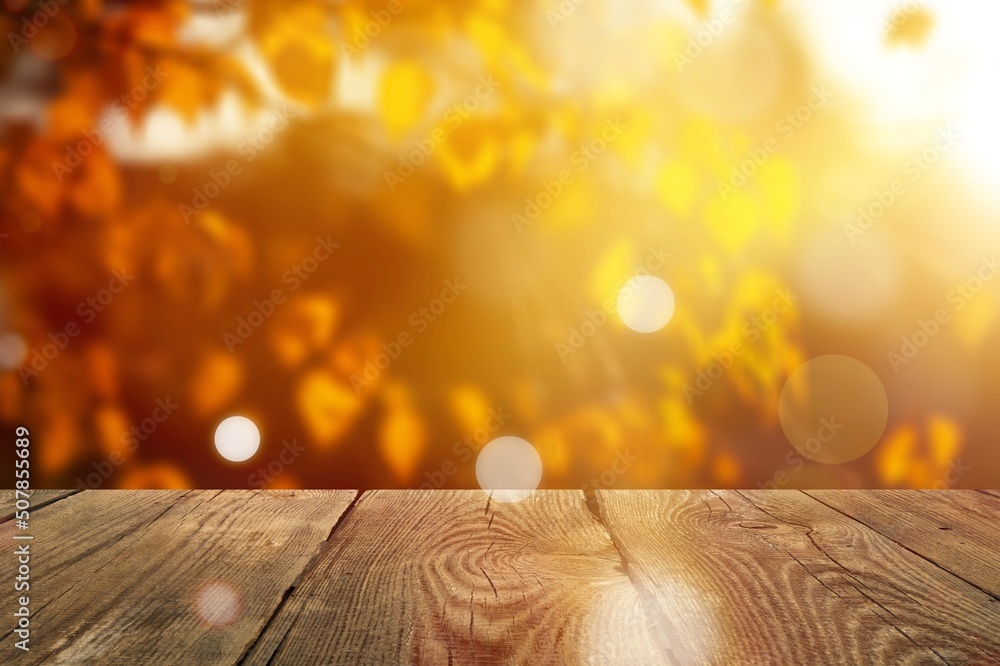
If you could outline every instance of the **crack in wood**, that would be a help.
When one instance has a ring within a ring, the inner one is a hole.
[[[611,544],[619,557],[621,569],[638,595],[645,613],[653,622],[650,628],[650,633],[657,648],[660,652],[666,663],[672,665],[690,663],[689,659],[684,658],[683,647],[677,639],[668,635],[668,631],[662,623],[668,621],[656,610],[653,596],[643,583],[637,579],[622,548],[613,532],[611,527],[606,523],[602,514],[601,506],[595,490],[589,489],[584,492],[586,506],[596,521],[606,533]]]
[[[1000,596],[964,577],[915,550],[881,530],[859,518],[853,517],[834,506],[825,502],[820,498],[806,491],[799,491],[842,515],[861,524],[867,529],[871,530],[914,555],[971,586],[995,600],[1000,602]]]
[[[235,663],[239,666],[243,665],[252,654],[295,591],[306,577],[319,562],[321,558],[332,544],[332,538],[356,506],[368,493],[356,492],[354,497],[340,515],[325,539],[318,544],[316,551],[297,576],[283,593],[279,602],[271,614],[262,626],[256,637],[249,643]],[[271,664],[279,653],[305,607],[303,606],[289,624],[268,660],[267,664]]]

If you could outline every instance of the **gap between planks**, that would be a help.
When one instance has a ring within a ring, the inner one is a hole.
[[[343,523],[354,508],[369,491],[362,492],[355,489],[355,496],[341,514],[326,538],[319,546],[307,564],[284,592],[279,602],[260,630],[255,638],[244,650],[236,662],[237,666],[242,666],[255,649],[262,638],[280,613],[295,590],[312,571],[320,561],[322,557],[331,546],[333,537]],[[284,641],[284,636],[279,643],[279,649]],[[271,661],[278,652],[277,648],[271,658]]]
[[[32,512],[37,511],[45,507],[56,503],[71,496],[83,492],[79,489],[58,489],[54,490],[40,489],[30,490],[29,500],[30,504],[29,510]],[[15,491],[11,490],[11,507],[9,511],[4,509],[2,514],[0,514],[0,525],[14,518],[16,507],[15,508],[16,496]],[[36,503],[33,501],[37,493],[44,493],[43,498]]]
[[[799,491],[834,511],[860,524],[930,564],[989,596],[995,600],[1000,601],[1000,596],[971,580],[966,576],[933,560],[928,556],[915,550],[899,539],[879,528],[849,514],[808,491]],[[994,498],[993,493],[983,493]]]
[[[411,497],[401,491],[376,491],[362,496],[350,516],[334,534],[331,547],[295,592],[243,663],[252,664],[358,663],[359,653],[369,663],[478,663],[488,655],[525,662],[527,649],[555,650],[551,657],[575,655],[590,644],[585,640],[601,634],[605,640],[592,648],[603,653],[642,655],[639,659],[603,663],[667,663],[652,635],[644,606],[604,525],[587,508],[583,491],[541,491],[531,502],[507,504],[478,491],[418,491]],[[566,622],[565,610],[581,603],[602,603],[593,616],[609,622]],[[378,632],[343,605],[346,594],[354,607],[381,608],[383,629]],[[629,640],[623,642],[606,628],[626,617]],[[386,544],[372,555],[371,540],[376,533]],[[550,520],[560,529],[538,534]],[[328,628],[340,628],[330,640]],[[315,639],[320,626],[326,638]],[[364,568],[364,576],[355,577],[359,566]],[[500,533],[486,533],[490,525]]]
[[[653,622],[650,632],[657,647],[667,664],[673,666],[685,662],[675,655],[671,645],[678,646],[682,645],[677,636],[671,636],[671,631],[662,623],[658,621],[659,613],[653,601],[653,594],[647,587],[637,580],[629,565],[627,558],[612,530],[605,520],[595,489],[588,489],[584,491],[586,505],[597,522],[607,534],[610,541],[618,555],[621,563],[621,568],[641,601],[645,613]]]

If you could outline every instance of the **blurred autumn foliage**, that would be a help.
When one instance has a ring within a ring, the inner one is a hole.
[[[787,376],[813,353],[854,352],[882,373],[887,342],[874,344],[869,329],[813,328],[802,306],[761,328],[723,380],[693,401],[684,391],[790,283],[790,257],[827,212],[829,176],[850,170],[860,154],[849,108],[833,105],[755,172],[752,185],[720,198],[717,184],[774,130],[774,119],[809,97],[815,71],[805,48],[775,2],[742,2],[751,33],[679,72],[675,56],[689,45],[691,26],[711,17],[710,2],[677,3],[676,13],[648,18],[645,3],[607,23],[608,4],[523,7],[511,2],[257,0],[6,2],[0,25],[10,47],[0,49],[1,182],[0,331],[7,347],[0,377],[0,421],[32,428],[35,485],[72,488],[97,470],[104,487],[242,487],[293,439],[306,447],[302,456],[268,479],[268,487],[475,486],[476,435],[496,408],[511,414],[502,431],[531,440],[543,458],[545,487],[592,485],[624,449],[639,460],[615,486],[756,486],[787,466],[790,449],[777,422],[776,403]],[[830,466],[799,460],[789,486],[933,485],[963,451],[962,414],[910,394],[892,413],[882,447],[852,465]],[[564,360],[556,350],[658,248],[671,256],[662,272],[679,300],[675,316],[661,336],[637,337],[614,317]],[[219,458],[211,438],[216,425],[229,414],[246,415],[261,427],[262,447],[252,460],[236,465]],[[572,175],[526,229],[511,223],[512,214],[525,215],[563,169]],[[925,14],[893,39],[915,46],[933,26]],[[469,285],[442,313],[433,308],[448,279]],[[625,130],[591,158],[586,151],[611,121]],[[158,398],[180,405],[168,419],[149,422]],[[413,339],[386,363],[378,362],[403,332]],[[329,259],[310,261],[322,241],[338,244]],[[117,290],[114,271],[133,277]],[[457,471],[437,475],[448,460]]]

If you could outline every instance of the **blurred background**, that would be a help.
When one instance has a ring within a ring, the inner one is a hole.
[[[50,2],[3,0],[0,58],[0,426],[31,429],[33,486],[122,488],[477,487],[477,453],[493,438],[512,434],[531,442],[542,463],[541,487],[996,487],[998,289],[1000,112],[998,6],[977,2],[738,0],[343,1]],[[832,455],[816,455],[794,420],[819,383],[863,413],[865,426],[839,435]],[[630,280],[650,272],[668,285],[675,301],[664,327],[640,334],[616,310]],[[221,454],[216,428],[233,415],[253,421],[261,442],[246,461]],[[3,447],[4,469],[13,469],[13,447]]]

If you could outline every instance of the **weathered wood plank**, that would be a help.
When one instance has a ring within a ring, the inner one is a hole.
[[[929,649],[949,663],[979,663],[1000,662],[1000,604],[987,594],[858,522],[800,492],[739,491],[755,506],[776,520],[806,529],[806,539],[771,538],[767,532],[761,532],[762,536],[795,556],[817,578],[851,604],[876,606],[873,610],[915,643]]]
[[[296,579],[318,553],[336,523],[355,497],[354,491],[86,491],[63,500],[32,519],[32,651],[18,654],[23,663],[105,663],[124,664],[233,663],[256,639]],[[0,654],[14,654],[13,634],[0,639]],[[0,526],[0,540],[11,538],[12,522]],[[58,550],[55,564],[48,556]]]
[[[990,594],[1000,600],[1000,539],[1000,499],[974,491],[953,490],[945,491],[913,491],[880,490],[876,491],[806,491],[809,495],[866,525],[894,541]]]
[[[581,491],[539,491],[521,503],[507,504],[491,500],[482,491],[374,491],[364,494],[336,532],[331,545],[289,599],[248,658],[247,664],[527,664],[665,664],[638,597],[605,530],[589,511]]]
[[[110,490],[106,491],[88,491],[71,495],[31,515],[30,529],[25,532],[17,529],[13,520],[0,525],[0,541],[14,543],[13,536],[27,533],[33,536],[32,547],[38,557],[32,566],[31,579],[34,589],[32,611],[39,610],[44,598],[43,592],[50,593],[55,589],[50,582],[53,577],[66,576],[62,585],[69,585],[88,576],[103,564],[99,558],[90,558],[94,553],[98,553],[154,520],[187,491],[147,491],[138,494]],[[0,567],[0,589],[12,586],[13,568]],[[6,613],[16,600],[12,596],[2,595],[0,599],[0,614]]]
[[[41,490],[30,490],[30,511],[34,511],[57,501],[70,495],[78,493],[79,490]],[[14,516],[15,496],[15,491],[11,490],[0,490],[0,523],[6,522]]]
[[[754,507],[736,492],[688,491],[597,491],[602,516],[625,558],[634,581],[656,611],[656,621],[665,627],[683,664],[854,664],[945,663],[933,651],[916,644],[885,620],[877,604],[859,594],[849,597],[816,572],[825,557],[808,538],[811,528],[778,520]]]
[[[522,504],[502,504],[477,491],[397,491],[368,493],[346,516],[329,541],[325,540],[354,493],[291,491],[86,491],[68,496],[52,491],[34,497],[32,519],[32,652],[14,651],[12,625],[0,629],[0,656],[15,654],[26,663],[235,663],[392,663],[909,663],[1000,664],[1000,603],[975,579],[994,580],[1000,498],[987,491],[823,491],[632,491],[598,492],[592,506],[605,520],[594,519],[581,492],[541,491]],[[0,588],[13,589],[14,566],[0,567]],[[15,522],[0,523],[0,539],[14,544]],[[14,594],[0,596],[0,614],[12,618]]]

